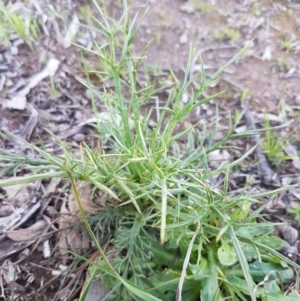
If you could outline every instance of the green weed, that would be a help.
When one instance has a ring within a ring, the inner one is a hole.
[[[265,131],[265,135],[263,143],[263,147],[264,151],[269,159],[277,165],[290,158],[286,155],[284,149],[285,145],[287,145],[288,141],[288,136],[284,139],[280,139],[277,134],[275,129],[272,129],[271,123],[266,114],[265,115],[264,125]]]
[[[54,81],[53,77],[50,76],[49,79],[51,90],[51,97],[55,99],[57,99],[59,95],[59,92]]]
[[[298,42],[291,39],[285,38],[280,41],[280,45],[282,49],[288,52],[293,51],[297,50],[296,49],[297,44],[298,46]]]
[[[298,205],[296,209],[288,209],[288,213],[289,213],[294,216],[295,220],[299,222],[300,222],[300,205]]]
[[[237,29],[231,28],[227,27],[229,26],[225,26],[221,29],[215,30],[213,33],[213,37],[218,40],[221,40],[226,38],[233,41],[236,41],[240,39],[240,33]]]
[[[33,19],[28,16],[26,18],[21,16],[15,12],[11,12],[3,5],[5,4],[0,3],[0,37],[3,42],[7,44],[9,40],[9,33],[13,32],[17,34],[20,38],[24,40],[24,41],[31,50],[35,50],[32,43],[32,40],[37,39],[38,35],[38,31],[39,31],[37,22]]]
[[[285,57],[282,56],[278,58],[277,61],[277,65],[285,72],[289,71],[291,69],[291,65],[293,65],[289,62],[288,61]]]

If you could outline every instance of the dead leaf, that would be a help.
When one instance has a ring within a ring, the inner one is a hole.
[[[0,260],[2,260],[12,255],[29,246],[35,242],[35,240],[31,240],[19,242],[17,242],[10,240],[6,240],[5,242],[0,245]]]
[[[299,171],[300,169],[300,161],[297,151],[295,147],[289,144],[284,147],[285,152],[289,155],[292,160],[294,167],[298,169]]]
[[[7,108],[20,110],[24,110],[26,106],[26,95],[29,94],[30,90],[33,88],[41,81],[45,78],[49,76],[54,76],[60,64],[60,61],[54,58],[51,58],[48,62],[45,68],[40,72],[34,75],[29,79],[27,84],[20,90],[16,93],[17,94],[12,95],[11,99],[6,99],[6,101],[3,106]]]
[[[59,233],[59,246],[60,252],[63,258],[63,263],[66,264],[68,258],[67,254],[69,249],[76,253],[82,254],[88,250],[90,246],[90,238],[86,231],[85,227],[81,222],[79,211],[75,198],[71,190],[69,196],[63,203],[60,210],[61,216],[59,223],[59,228],[63,230]],[[78,189],[78,194],[82,205],[87,214],[91,213],[95,209],[95,205],[91,199],[91,185],[89,184],[84,186],[83,186]]]
[[[215,168],[220,168],[229,161],[230,157],[230,153],[226,150],[216,150],[208,154],[209,163]]]
[[[62,41],[62,44],[64,48],[68,48],[71,46],[72,42],[72,40],[77,33],[80,25],[80,22],[78,17],[77,14],[73,14],[72,20],[70,24],[67,32]]]
[[[16,241],[20,241],[18,242],[29,240],[27,239],[32,239],[37,238],[43,233],[47,225],[47,222],[44,220],[40,220],[36,222],[36,223],[25,229],[14,230],[12,231],[6,232],[6,234],[11,240]]]
[[[87,294],[85,298],[86,301],[90,301],[99,300],[99,301],[103,300],[110,291],[101,281],[102,280],[98,279],[96,280],[95,280],[91,283]],[[85,285],[87,285],[88,281],[87,279]]]
[[[272,58],[272,50],[270,46],[267,46],[265,49],[265,50],[262,56],[262,60],[266,61],[270,61]]]
[[[31,114],[22,132],[21,131],[21,135],[26,141],[30,141],[29,140],[35,127],[37,123],[38,117],[38,112],[29,102],[28,104],[27,102],[26,107]]]

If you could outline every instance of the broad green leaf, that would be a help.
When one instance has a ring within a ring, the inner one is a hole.
[[[261,298],[261,300],[274,301],[296,301],[300,300],[299,295],[293,294],[292,293],[287,296],[284,295],[274,281],[270,280],[271,281],[266,281],[262,287],[259,287],[261,286],[255,288],[255,293],[257,297]],[[244,294],[249,295],[248,290],[247,284],[245,280],[241,278],[234,275],[229,275],[227,278],[227,284],[235,288],[235,290],[238,290]]]
[[[299,296],[294,296],[290,294],[291,295],[286,296],[282,294],[277,296],[267,295],[265,300],[268,301],[298,301],[300,300],[300,296],[298,295]]]
[[[221,265],[226,266],[231,266],[237,262],[238,260],[237,255],[234,248],[231,244],[227,243],[225,239],[221,240],[221,245],[218,249],[218,253],[217,251],[219,262],[220,260]]]
[[[273,255],[277,257],[290,266],[291,266],[299,270],[300,270],[300,266],[292,260],[266,245],[260,243],[256,241],[254,241],[255,245],[257,245],[257,247],[264,250]],[[246,239],[245,240],[246,242]]]
[[[255,249],[254,246],[251,245],[246,243],[241,242],[241,246],[245,256],[248,261],[252,260],[250,259],[255,259],[257,254]]]
[[[148,279],[154,287],[148,289],[147,292],[149,293],[153,293],[156,291],[160,291],[161,293],[165,293],[169,291],[171,291],[176,292],[177,290],[181,274],[180,272],[174,271],[169,269],[165,272],[160,272],[153,275],[149,278]],[[192,280],[186,280],[184,283],[183,288],[183,292],[188,291],[194,288],[196,284],[196,281]],[[199,294],[199,289],[198,292]]]
[[[191,235],[185,234],[187,235],[182,235],[182,228],[177,228],[172,231],[172,238],[168,240],[166,244],[166,248],[171,251],[173,252],[177,249],[178,251],[178,247],[180,249],[180,253],[182,258],[185,258],[186,253],[188,249],[191,237]],[[191,262],[195,262],[197,260],[197,256],[196,252],[192,252],[191,255],[190,260]],[[193,251],[198,250],[198,247],[195,243],[193,246]]]
[[[273,232],[274,228],[272,225],[266,225],[262,226],[259,224],[254,224],[251,226],[243,226],[236,230],[236,235],[239,236],[245,237],[251,239],[255,237],[259,237],[259,236],[268,234]]]
[[[256,238],[255,241],[260,243],[266,245],[275,250],[279,250],[283,248],[285,244],[285,243],[281,238],[274,236],[263,236],[265,237]]]
[[[227,231],[228,229],[228,225],[225,225],[220,231],[216,238],[216,242],[218,242],[221,238]]]
[[[229,285],[235,288],[235,290],[237,290],[244,294],[249,295],[249,291],[248,286],[246,280],[233,274],[231,274],[227,276],[227,281],[228,285]],[[241,269],[239,274],[243,274],[243,273]]]
[[[200,285],[196,283],[195,283],[193,287],[189,290],[183,292],[182,295],[182,300],[187,301],[192,301],[199,300],[200,290]]]
[[[119,279],[123,282],[122,283],[130,292],[143,300],[148,301],[162,301],[162,300],[146,292],[145,292],[128,281],[124,279]]]
[[[249,215],[250,209],[252,203],[249,201],[244,201],[240,207],[236,209],[232,212],[231,217],[234,220],[243,220]]]
[[[300,300],[300,294],[295,290],[293,290],[288,296],[292,298],[299,298],[296,300]]]
[[[269,275],[269,279],[271,280],[275,280],[279,281],[277,274],[278,273],[280,280],[284,283],[288,283],[293,279],[294,273],[292,269],[288,267],[289,268],[286,268],[279,264],[275,264],[270,262],[263,262],[261,263],[257,260],[249,264],[250,272],[252,277],[254,281],[258,282],[263,281],[266,275],[272,271],[275,271]],[[241,269],[233,269],[231,272],[232,275],[235,275],[239,277],[244,277],[243,273]]]
[[[279,265],[273,264],[274,263],[264,262],[260,263],[259,261],[255,261],[255,262],[249,264],[250,269],[253,279],[258,282],[263,280],[266,275],[270,272],[272,271],[276,271],[279,275],[280,279],[283,283],[288,283],[293,279],[294,273],[292,269],[290,268],[285,268]],[[270,280],[278,279],[278,281],[279,281],[278,277],[276,273],[272,273],[269,277]]]
[[[205,276],[201,282],[201,300],[209,301],[213,301],[216,300],[219,294],[219,288],[217,268],[217,263],[211,250],[209,250],[208,257],[208,263],[205,270],[202,271],[208,276]]]
[[[177,255],[175,251],[171,252],[167,250],[166,245],[168,245],[168,243],[164,245],[160,245],[157,241],[152,241],[151,244],[151,251],[154,256],[156,261],[158,265],[162,265],[170,267],[173,269],[180,270],[182,269],[184,259],[179,256],[179,254]]]
[[[196,280],[200,280],[204,278],[202,277],[207,277],[208,273],[208,262],[205,257],[202,257],[200,263],[200,265],[194,264],[189,264],[189,268],[192,273],[195,277],[192,279]]]

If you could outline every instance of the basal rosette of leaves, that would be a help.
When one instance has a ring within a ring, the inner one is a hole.
[[[119,253],[127,254],[116,258],[111,262],[120,274],[125,274],[131,282],[144,291],[161,300],[176,300],[176,295],[182,271],[183,263],[192,237],[196,228],[193,224],[168,229],[165,245],[161,245],[157,240],[158,232],[147,226],[141,218],[137,216],[137,220],[132,225],[133,229],[125,227],[118,229],[115,234],[115,246]],[[200,217],[203,221],[198,235],[193,246],[182,290],[182,300],[224,300],[230,296],[233,300],[249,300],[245,297],[250,295],[249,287],[236,250],[229,231],[224,232],[218,227],[223,223],[215,224],[217,219],[212,217],[208,210],[206,215],[201,214],[194,216],[189,214],[188,210],[183,210],[182,214],[177,215],[174,209],[174,216],[168,215],[168,225],[174,226],[173,220],[178,218],[185,224]],[[233,226],[236,235],[233,239],[237,240],[249,269],[249,274],[253,287],[254,297],[259,298],[269,298],[265,300],[297,300],[297,295],[285,296],[282,290],[284,285],[290,283],[294,276],[294,270],[287,264],[283,258],[278,257],[275,250],[280,250],[283,246],[284,242],[279,238],[271,235],[273,228],[270,224],[257,224],[253,221],[250,225],[238,225]],[[108,300],[132,300],[133,294],[126,290],[120,290],[113,276],[106,274],[100,278],[105,285],[113,290]],[[94,266],[90,268],[100,273],[108,269],[104,262],[98,262],[99,266]],[[262,244],[273,250],[273,254],[263,249]],[[219,237],[221,230],[224,234]]]

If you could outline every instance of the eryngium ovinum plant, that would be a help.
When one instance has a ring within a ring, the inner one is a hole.
[[[272,235],[274,226],[269,223],[256,223],[262,209],[252,211],[249,205],[272,193],[248,194],[242,191],[238,194],[232,194],[228,191],[230,171],[249,155],[253,148],[240,158],[212,170],[207,158],[209,153],[222,148],[233,136],[235,125],[228,122],[228,131],[221,140],[214,140],[211,136],[218,131],[218,122],[214,131],[198,131],[193,127],[175,133],[175,128],[182,123],[190,112],[218,96],[203,97],[203,92],[215,83],[222,71],[235,60],[239,53],[211,77],[207,79],[203,71],[189,79],[192,57],[191,49],[183,80],[179,80],[171,70],[172,82],[168,87],[155,88],[149,83],[142,87],[137,84],[138,72],[146,50],[139,56],[134,56],[132,50],[138,21],[143,19],[136,16],[131,21],[126,1],[123,1],[124,13],[118,21],[107,16],[98,3],[93,1],[100,15],[93,19],[96,31],[104,41],[100,46],[95,42],[91,51],[78,45],[83,51],[99,59],[99,71],[86,67],[88,74],[95,73],[103,83],[102,89],[97,91],[85,83],[94,96],[92,104],[98,118],[96,127],[103,147],[100,151],[83,144],[80,159],[76,158],[65,143],[58,141],[64,150],[64,156],[55,156],[35,147],[44,159],[32,161],[27,158],[25,163],[37,166],[35,175],[23,176],[22,180],[14,178],[1,181],[0,186],[50,177],[63,177],[69,180],[81,211],[83,220],[100,256],[97,262],[90,265],[90,281],[97,279],[110,290],[104,300],[188,301],[193,300],[211,301],[218,300],[291,300],[298,300],[296,291],[284,296],[284,286],[292,281],[294,274],[292,267],[300,267],[279,253],[284,241]],[[75,181],[88,182],[112,199],[111,206],[102,208],[87,217],[81,205]],[[150,101],[156,100],[159,92],[169,91],[167,98],[156,102],[155,106],[147,111],[144,107]],[[98,103],[95,98],[104,102],[109,118],[101,118],[96,109]],[[210,186],[210,178],[223,174],[223,183],[221,189]],[[181,99],[188,90],[189,101],[183,105]],[[107,234],[105,247],[100,243],[103,233]],[[81,293],[81,300],[85,300],[89,286]],[[113,82],[113,89],[105,89],[106,82]],[[15,156],[10,156],[10,161],[17,160]],[[196,88],[193,83],[196,79],[199,83]],[[43,173],[46,167],[51,173]]]

